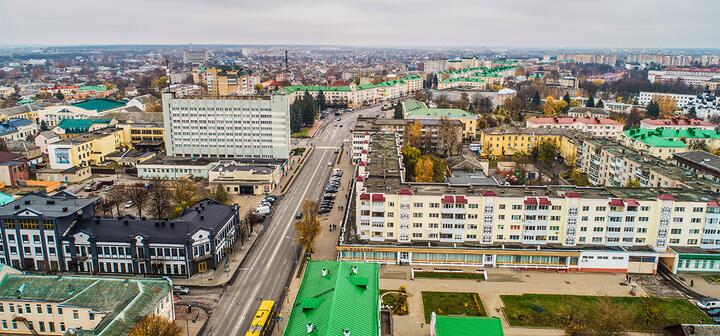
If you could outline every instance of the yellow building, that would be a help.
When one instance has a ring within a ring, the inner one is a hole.
[[[130,146],[130,142],[125,138],[123,130],[115,127],[109,127],[76,136],[72,138],[53,143],[48,145],[48,152],[50,160],[50,168],[57,170],[96,164],[104,161],[106,156],[123,146]]]
[[[221,67],[217,68],[209,68],[206,70],[205,79],[207,84],[208,92],[213,96],[249,95],[255,93],[255,84],[259,83],[259,79],[249,71],[240,69],[235,69],[227,67]]]
[[[482,153],[486,155],[498,157],[510,156],[519,151],[521,151],[529,154],[533,148],[545,141],[549,141],[555,144],[558,148],[561,155],[569,165],[574,165],[577,158],[577,144],[576,137],[581,136],[576,133],[566,130],[539,128],[521,128],[505,126],[484,129],[480,131],[480,139],[482,146]]]

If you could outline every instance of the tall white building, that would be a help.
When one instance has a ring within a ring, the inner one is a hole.
[[[166,140],[165,144],[167,156],[225,158],[268,159],[285,159],[289,158],[290,137],[289,104],[287,95],[248,96],[237,96],[217,98],[181,98],[172,92],[165,92],[162,97]]]

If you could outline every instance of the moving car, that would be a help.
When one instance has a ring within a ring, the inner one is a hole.
[[[302,212],[298,211],[297,213],[296,211],[295,218],[296,219],[301,219],[303,215]]]
[[[332,167],[332,165],[333,165],[331,161],[330,162],[329,160],[327,165],[330,167]]]
[[[720,308],[720,300],[716,298],[712,297],[704,297],[706,298],[702,298],[696,303],[699,308],[708,310],[706,309]]]

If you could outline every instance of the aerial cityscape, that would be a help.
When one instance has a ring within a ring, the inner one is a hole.
[[[0,0],[0,27],[6,33],[0,41],[0,335],[193,336],[563,336],[720,335],[720,42],[716,18],[720,3],[709,1],[529,1],[275,1],[248,3],[224,0],[103,3],[89,0],[15,2]]]

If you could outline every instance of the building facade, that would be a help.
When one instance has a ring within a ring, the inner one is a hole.
[[[623,131],[623,124],[608,118],[586,118],[552,117],[531,117],[526,120],[526,128],[544,128],[573,129],[595,137],[615,138]]]
[[[245,96],[214,98],[177,98],[173,92],[164,92],[163,97],[163,108],[165,132],[165,148],[168,156],[194,157],[207,157],[223,159],[241,158],[262,159],[285,159],[289,158],[290,136],[289,107],[289,95],[253,96]]]

